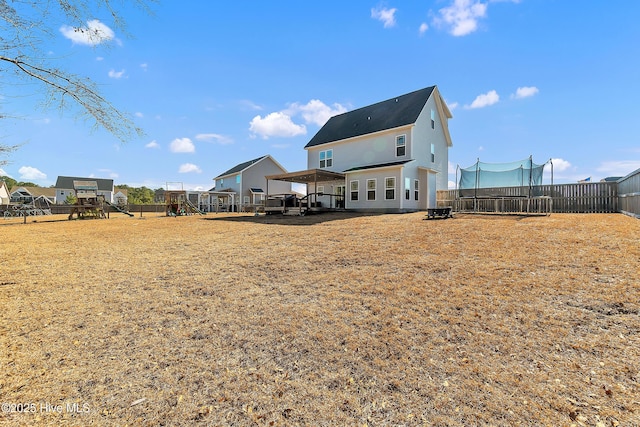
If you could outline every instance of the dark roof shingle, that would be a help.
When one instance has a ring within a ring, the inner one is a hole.
[[[254,164],[268,156],[269,155],[265,155],[258,158],[241,163],[237,165],[223,173],[217,176],[216,179],[222,177],[239,172]]]
[[[434,90],[435,86],[425,88],[365,107],[334,116],[321,128],[305,147],[307,148],[345,139],[377,132],[415,123],[424,106]]]

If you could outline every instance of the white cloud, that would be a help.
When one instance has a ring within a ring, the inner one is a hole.
[[[293,122],[293,117],[301,115],[306,124],[313,124],[321,127],[333,116],[346,112],[348,108],[336,102],[330,106],[317,99],[312,99],[307,104],[292,103],[285,109],[281,111],[271,113],[264,117],[260,116],[254,117],[250,124],[250,129],[254,136],[259,135],[266,139],[273,136],[280,137],[292,137],[307,133],[306,125],[302,124],[297,124]]]
[[[47,175],[40,171],[36,168],[29,166],[22,166],[18,171],[20,175],[20,180],[43,180],[47,178]]]
[[[0,169],[0,177],[4,176],[7,177],[11,178],[11,176],[5,171],[1,168]]]
[[[448,189],[453,190],[451,189],[456,189],[456,183],[453,181],[448,181]]]
[[[456,109],[459,105],[459,103],[458,102],[454,102],[452,103],[447,103],[447,105],[450,111],[452,111]]]
[[[552,158],[551,161],[553,164],[553,168],[554,172],[562,172],[568,170],[572,167],[571,163],[563,159],[559,158]]]
[[[104,57],[98,56],[97,58],[96,56],[96,61],[100,61],[99,62],[104,60]]]
[[[148,64],[146,63],[142,63],[141,65],[140,63],[140,68],[144,69],[143,70],[143,71],[147,71],[148,67]]]
[[[110,78],[119,79],[125,76],[125,71],[124,69],[120,71],[116,71],[112,69],[111,69],[108,74],[108,75]]]
[[[536,86],[532,86],[530,87],[518,87],[515,94],[512,95],[512,98],[519,99],[530,97],[536,95],[539,91],[539,90]]]
[[[607,161],[602,163],[597,169],[597,171],[607,174],[609,176],[625,176],[632,172],[640,168],[640,160],[623,160],[621,161]]]
[[[303,105],[296,103],[291,104],[290,108],[284,112],[285,114],[294,115],[300,112],[306,123],[312,123],[321,127],[333,116],[347,112],[347,108],[335,102],[332,107],[325,104],[319,100],[313,99],[308,102],[307,104]]]
[[[470,106],[464,107],[470,109],[483,108],[495,104],[499,101],[499,96],[495,90],[491,90],[485,94],[478,95],[475,99]]]
[[[396,8],[386,9],[388,8],[371,8],[371,18],[381,21],[383,24],[384,28],[390,28],[396,25],[395,14],[397,10]]]
[[[145,148],[151,148],[156,149],[160,148],[160,147],[156,140],[153,140],[145,145]]]
[[[195,152],[195,146],[192,142],[190,138],[175,138],[170,144],[170,148],[171,152],[178,153],[191,153]]]
[[[254,117],[250,123],[250,131],[256,135],[260,135],[263,139],[267,139],[270,137],[291,137],[306,134],[306,127],[303,125],[298,125],[293,122],[290,116],[282,112],[275,112],[269,114],[263,118],[259,115]]]
[[[145,115],[141,112],[137,112],[136,111],[135,116],[139,118],[143,118],[144,116]]]
[[[486,16],[487,8],[487,4],[476,0],[456,0],[449,6],[439,10],[439,16],[433,20],[438,25],[447,27],[450,34],[454,36],[462,36],[467,35],[477,30],[478,26],[478,21]]]
[[[60,28],[61,33],[75,44],[93,46],[113,40],[115,37],[115,33],[106,25],[97,20],[89,20],[86,27],[75,28],[70,26],[64,25]]]
[[[427,31],[429,27],[428,24],[423,22],[420,26],[419,29],[419,34],[422,35]]]
[[[179,173],[202,173],[202,171],[197,165],[190,163],[184,163],[186,164],[182,164],[179,168]]]
[[[231,144],[234,143],[233,139],[229,137],[223,135],[212,133],[208,133],[204,134],[198,134],[195,138],[200,141],[213,142],[223,145]]]
[[[247,110],[256,111],[262,111],[263,109],[260,105],[256,104],[249,100],[240,100],[239,103],[242,108]]]

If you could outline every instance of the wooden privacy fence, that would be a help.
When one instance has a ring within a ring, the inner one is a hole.
[[[514,213],[522,212],[533,213],[613,213],[620,212],[618,192],[618,186],[616,182],[599,182],[595,183],[561,184],[533,186],[529,192],[529,187],[509,187],[486,189],[482,189],[482,196],[473,197],[473,190],[446,190],[437,192],[437,206],[452,206],[456,212],[491,212]]]
[[[619,210],[624,213],[630,215],[640,218],[640,169],[639,169],[618,181]]]

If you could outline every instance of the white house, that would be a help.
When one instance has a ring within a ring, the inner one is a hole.
[[[325,207],[367,211],[402,212],[422,210],[436,206],[436,191],[448,188],[448,150],[452,145],[448,122],[452,115],[436,86],[432,86],[332,117],[327,122],[306,145],[309,170],[287,174],[268,176],[269,180],[282,180],[307,183],[312,205]]]
[[[10,201],[15,203],[40,204],[48,205],[55,203],[55,189],[51,188],[16,186],[10,190]]]
[[[279,164],[271,155],[267,155],[241,163],[226,171],[214,178],[216,194],[232,193],[235,195],[234,200],[235,205],[234,209],[241,211],[256,205],[262,204],[264,200],[267,181],[265,177],[268,175],[287,173],[286,169]],[[271,193],[291,193],[291,184],[287,182],[280,182],[270,187]]]

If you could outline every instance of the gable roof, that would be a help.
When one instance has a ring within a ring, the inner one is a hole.
[[[224,172],[216,177],[216,179],[222,177],[240,172],[258,162],[268,156],[266,155],[258,158],[241,163]]]
[[[58,176],[55,187],[57,189],[67,189],[69,190],[74,189],[74,181],[96,181],[99,191],[114,191],[113,179],[88,178],[86,177],[76,177]]]
[[[214,178],[215,179],[219,178],[224,177],[242,172],[257,163],[267,158],[271,159],[279,168],[286,172],[286,169],[279,164],[271,155],[267,154],[258,158],[241,163],[228,170]]]
[[[437,86],[432,86],[403,95],[331,117],[309,142],[305,148],[373,133],[415,123],[424,106]]]
[[[10,190],[10,194],[23,190],[30,194],[32,197],[36,198],[42,196],[52,199],[54,199],[56,195],[55,188],[45,187],[15,186]]]

